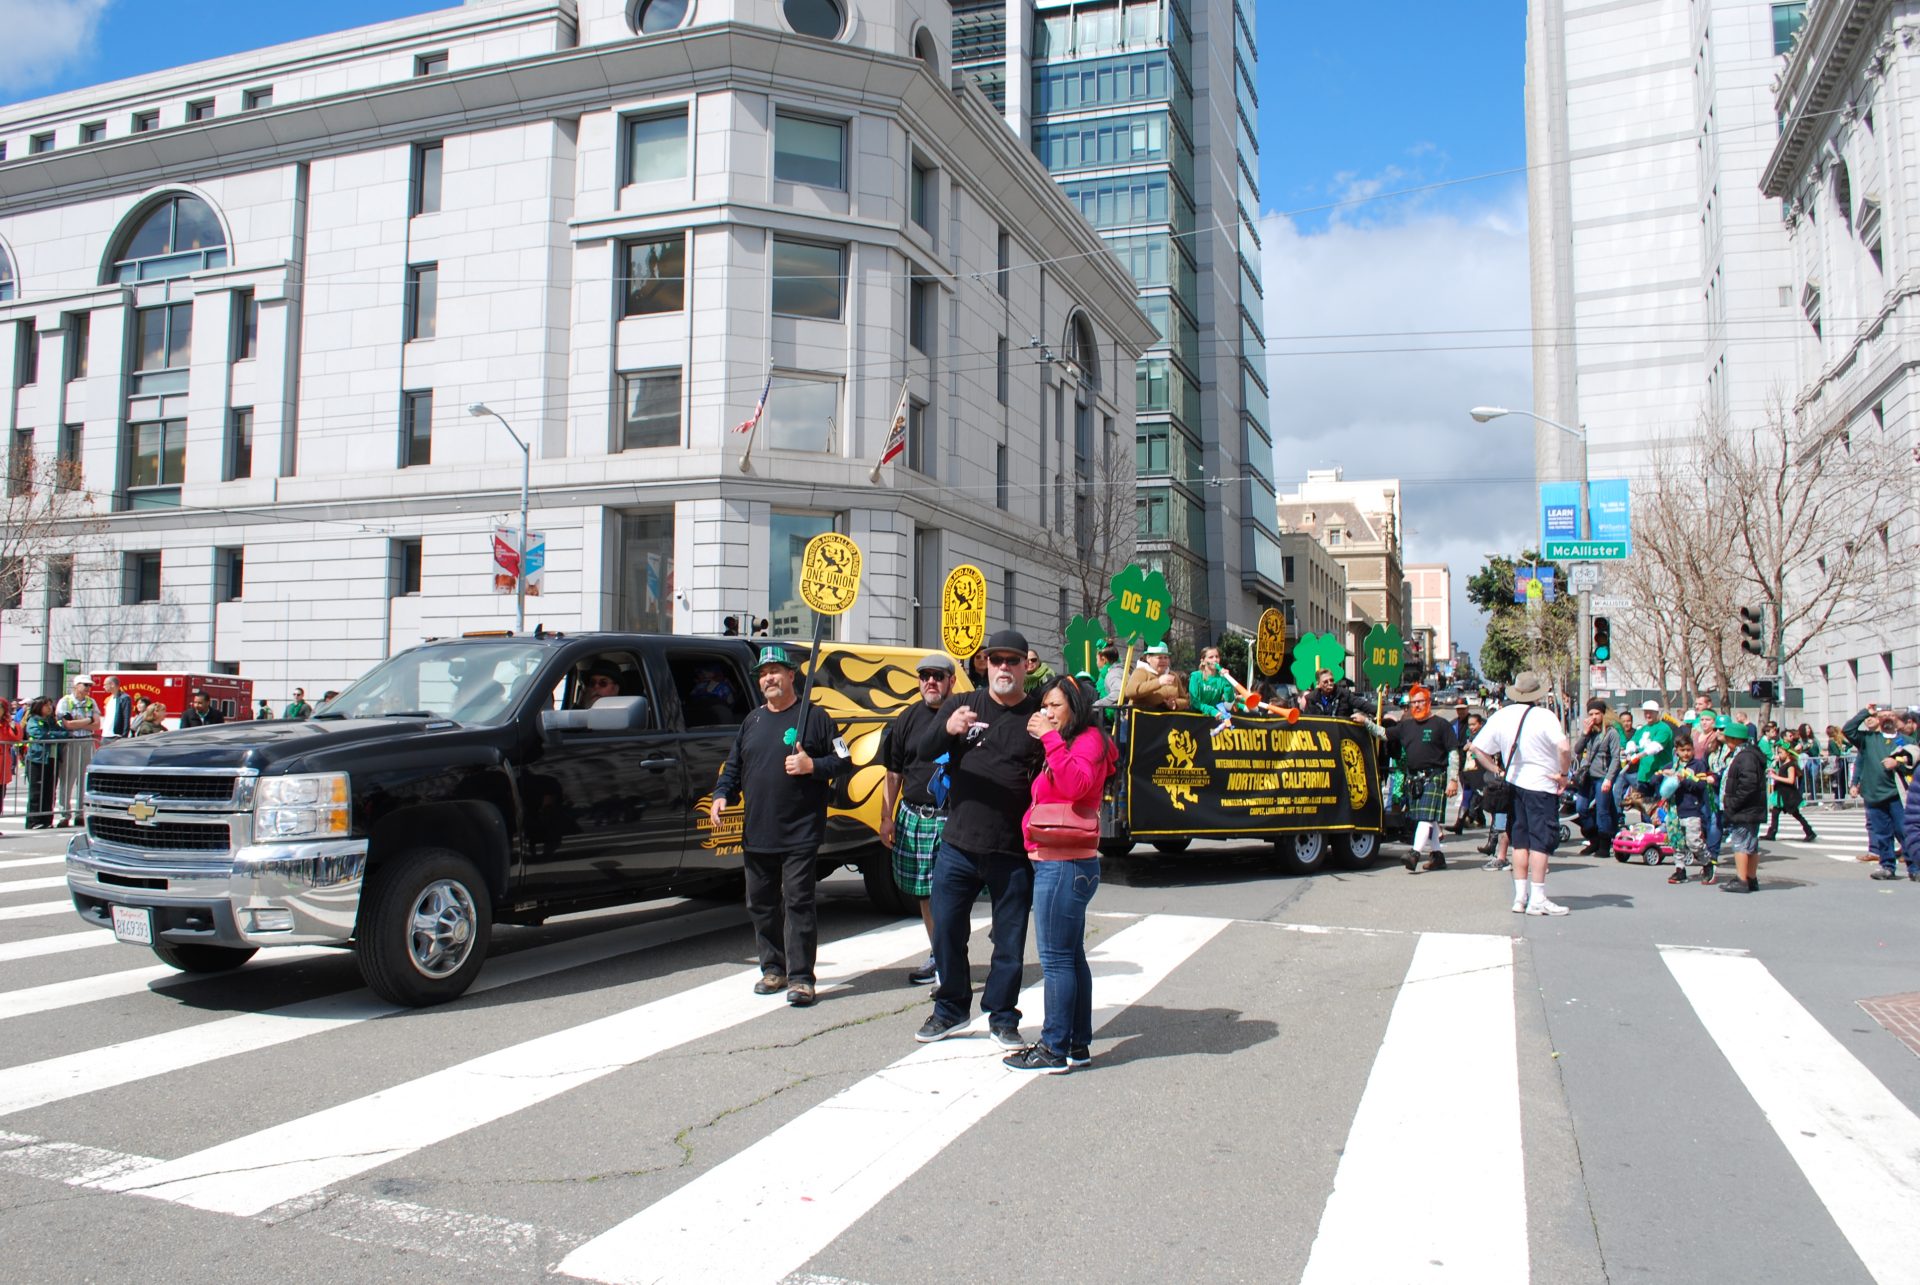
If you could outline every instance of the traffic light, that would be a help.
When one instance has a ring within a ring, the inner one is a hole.
[[[1765,645],[1763,640],[1764,608],[1759,605],[1749,605],[1740,607],[1742,651],[1757,656],[1765,656]]]
[[[1594,616],[1591,622],[1591,637],[1590,656],[1592,663],[1601,664],[1608,662],[1611,654],[1610,641],[1610,620],[1603,616]]]
[[[1750,697],[1767,704],[1778,704],[1780,700],[1780,688],[1777,680],[1769,678],[1751,681],[1748,689]]]

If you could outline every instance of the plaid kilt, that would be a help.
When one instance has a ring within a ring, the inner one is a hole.
[[[1428,822],[1437,825],[1444,824],[1447,803],[1445,771],[1409,773],[1407,777],[1407,810],[1410,823]]]
[[[895,819],[896,826],[892,857],[893,877],[901,891],[917,898],[927,898],[930,894],[935,852],[939,844],[946,819],[942,813],[924,817],[919,811],[902,803],[897,808]]]

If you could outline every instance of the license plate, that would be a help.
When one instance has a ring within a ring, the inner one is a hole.
[[[151,910],[143,908],[133,908],[116,905],[112,907],[112,925],[115,936],[119,941],[150,946],[153,942]]]

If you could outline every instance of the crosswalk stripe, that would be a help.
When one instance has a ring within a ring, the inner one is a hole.
[[[778,1282],[802,1266],[961,1135],[1035,1077],[1002,1069],[996,1046],[951,1039],[913,1052],[811,1110],[629,1219],[570,1253],[556,1271],[604,1282]],[[1096,1029],[1148,993],[1228,924],[1223,920],[1154,914],[1114,935],[1089,955],[1095,976]],[[1021,995],[1022,1007],[1039,1008],[1042,988],[1034,986]]]
[[[0,1116],[270,1047],[408,1010],[378,1001],[368,991],[361,990],[235,1016],[0,1071]],[[467,994],[480,993],[741,923],[742,911],[729,907],[527,950],[489,962]]]
[[[69,898],[57,901],[0,907],[0,921],[6,921],[50,916],[60,914],[75,914],[73,903]],[[60,882],[64,884],[64,878]]]
[[[1867,1269],[1880,1285],[1920,1283],[1920,1221],[1896,1212],[1920,1200],[1920,1120],[1796,1001],[1758,959],[1662,946],[1662,958],[1695,1011]]]
[[[1427,934],[1420,937],[1350,1129],[1301,1285],[1372,1281],[1527,1282],[1529,1262],[1520,1108],[1516,1092],[1517,1050],[1511,938],[1458,934]],[[1438,1058],[1448,1066],[1449,1094],[1441,1106],[1415,1088],[1429,1078]],[[1390,1192],[1417,1193],[1382,1216],[1381,1196]]]
[[[215,1212],[252,1215],[537,1104],[668,1049],[718,1033],[786,1007],[782,996],[755,996],[750,989],[760,972],[757,967],[586,1023],[542,1036],[358,1099],[101,1185],[108,1190],[127,1191]],[[822,945],[815,968],[820,989],[841,985],[924,947],[924,929],[918,919]]]
[[[14,859],[0,860],[0,870],[57,865],[64,865],[66,859],[64,855],[53,855]]]
[[[91,929],[84,931],[30,939],[22,941],[0,944],[0,962],[8,962],[83,949],[113,945],[117,942],[110,930]]]
[[[206,975],[185,973],[165,965],[124,970],[0,993],[0,1021],[196,981],[206,981]],[[254,968],[304,960],[342,957],[341,951],[324,947],[294,947],[275,950]]]
[[[0,895],[31,891],[45,891],[50,889],[67,887],[67,880],[65,875],[0,882]],[[71,903],[63,903],[70,908]]]

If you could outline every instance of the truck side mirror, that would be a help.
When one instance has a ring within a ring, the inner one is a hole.
[[[602,697],[587,709],[541,710],[542,733],[565,732],[643,731],[649,726],[650,707],[646,699],[640,696]]]

